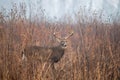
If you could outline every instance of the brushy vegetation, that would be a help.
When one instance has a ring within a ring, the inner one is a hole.
[[[6,13],[4,12],[0,12],[0,80],[51,80],[52,78],[50,71],[46,72],[45,78],[41,78],[41,72],[42,70],[41,65],[38,60],[33,60],[25,62],[22,61],[22,57],[21,53],[26,46],[34,45],[43,46],[53,46],[57,44],[52,34],[53,34],[53,27],[57,27],[56,33],[58,31],[58,35],[62,35],[63,36],[67,33],[72,30],[74,31],[74,36],[72,36],[69,42],[69,46],[66,52],[66,53],[59,63],[58,62],[55,66],[57,71],[57,79],[55,80],[120,80],[120,21],[116,21],[112,23],[104,23],[99,21],[95,19],[90,22],[85,23],[83,17],[79,16],[75,24],[71,24],[69,19],[67,23],[59,22],[51,22],[51,23],[44,20],[45,19],[37,20],[40,16],[37,16],[33,19],[27,19],[25,15],[25,11],[23,7],[21,7],[20,12],[17,12],[16,8],[15,7],[10,11],[9,16],[3,15]]]

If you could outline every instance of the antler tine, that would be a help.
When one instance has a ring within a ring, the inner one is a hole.
[[[55,32],[56,28],[56,26],[53,31],[53,34],[57,41],[60,42],[61,38],[57,37]]]
[[[65,39],[67,39],[73,35],[75,33],[72,31],[69,36],[65,37]]]

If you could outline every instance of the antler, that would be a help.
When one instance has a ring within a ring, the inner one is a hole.
[[[60,42],[61,38],[57,37],[55,31],[53,34],[57,41]]]
[[[53,31],[54,33],[53,34],[57,41],[60,42],[61,38],[56,36],[55,29],[56,31],[56,26]]]
[[[67,37],[63,38],[57,37],[55,32],[56,26],[53,31],[54,31],[53,35],[54,35],[58,42],[60,42],[60,40],[65,40],[72,36],[74,32],[72,31]]]
[[[73,31],[70,33],[71,34],[64,38],[67,39],[73,35],[75,33]]]

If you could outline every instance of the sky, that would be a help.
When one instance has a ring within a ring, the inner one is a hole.
[[[14,3],[19,4],[21,2],[25,2],[27,6],[27,10],[29,14],[30,10],[29,9],[29,4],[31,4],[33,8],[31,8],[35,11],[33,12],[36,13],[39,11],[39,7],[43,7],[41,8],[45,10],[44,11],[46,15],[47,16],[51,18],[57,17],[58,18],[59,18],[67,14],[71,15],[71,17],[74,13],[79,11],[80,9],[80,7],[85,7],[86,9],[90,9],[94,11],[94,10],[96,11],[105,10],[103,11],[107,14],[111,14],[111,13],[113,14],[119,10],[120,6],[120,0],[0,0],[0,7],[2,7],[2,6],[8,9],[10,9],[12,4],[10,3]]]

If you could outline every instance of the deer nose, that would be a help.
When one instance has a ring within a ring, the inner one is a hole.
[[[64,44],[64,48],[65,47],[68,45]]]

